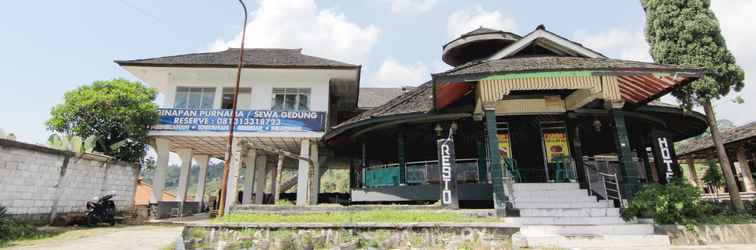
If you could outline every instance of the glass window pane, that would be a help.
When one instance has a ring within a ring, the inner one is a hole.
[[[285,95],[285,104],[284,109],[287,110],[295,110],[296,108],[296,99],[297,95],[294,95],[289,94]]]
[[[201,91],[203,91],[199,88],[191,88],[189,92],[187,108],[194,109],[196,109],[200,107],[201,103]]]
[[[215,94],[215,89],[213,88],[205,88],[202,92],[201,108],[204,109],[212,109],[213,107],[214,100]]]
[[[297,110],[308,111],[309,109],[309,95],[305,94],[300,94],[299,97],[299,105],[297,109]]]
[[[182,87],[177,88],[174,104],[174,108],[186,108],[187,103],[187,99],[188,89],[183,87]]]
[[[274,101],[273,105],[272,110],[283,110],[284,108],[284,95],[275,95],[274,97]]]

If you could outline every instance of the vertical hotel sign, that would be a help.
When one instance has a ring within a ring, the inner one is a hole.
[[[667,184],[674,178],[682,176],[682,171],[676,158],[676,154],[674,148],[673,141],[662,133],[657,131],[652,131],[651,135],[652,139],[652,147],[655,165],[658,173],[661,173],[659,182],[663,184]]]
[[[440,168],[440,200],[443,208],[458,209],[459,205],[457,193],[457,186],[455,166],[455,157],[454,142],[452,138],[445,139],[440,139],[437,141],[438,155]]]

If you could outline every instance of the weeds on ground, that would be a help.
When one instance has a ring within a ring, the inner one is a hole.
[[[489,218],[473,217],[458,213],[448,212],[410,211],[406,210],[384,209],[379,210],[346,212],[332,212],[314,213],[285,215],[279,214],[231,214],[215,220],[216,223],[337,223],[341,224],[348,223],[405,223],[428,222],[496,222],[497,218]]]

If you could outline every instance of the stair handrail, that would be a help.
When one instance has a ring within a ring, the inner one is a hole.
[[[603,197],[599,196],[601,198],[608,200],[618,200],[622,205],[622,199],[621,190],[619,186],[619,178],[616,171],[612,172],[608,171],[612,168],[610,164],[611,159],[597,159],[596,157],[584,156],[583,159],[583,164],[588,185],[589,194],[596,194],[592,186],[591,172],[596,173],[601,178],[600,182],[603,188]],[[600,162],[604,162],[604,170],[600,169],[599,166]],[[612,194],[609,193],[611,190]]]

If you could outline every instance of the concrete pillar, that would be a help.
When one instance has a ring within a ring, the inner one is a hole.
[[[280,197],[280,185],[281,183],[280,176],[283,176],[281,172],[284,163],[285,157],[283,154],[279,154],[278,157],[276,166],[273,170],[272,175],[271,173],[272,179],[271,192],[273,196],[273,204],[277,204],[278,201]]]
[[[253,200],[252,199],[252,194],[254,193],[254,189],[255,175],[256,165],[257,151],[253,149],[248,151],[246,156],[244,159],[245,170],[244,177],[244,186],[243,191],[242,204],[252,204]]]
[[[309,172],[309,178],[310,180],[308,193],[309,195],[308,205],[317,205],[318,197],[320,189],[320,176],[321,178],[320,160],[318,150],[318,146],[316,142],[310,143],[310,158],[313,162],[313,166],[311,168]]]
[[[264,200],[264,196],[266,187],[266,179],[268,170],[267,163],[267,155],[259,155],[256,160],[255,167],[256,165],[255,176],[255,204],[263,204]]]
[[[176,152],[179,156],[182,162],[180,169],[179,180],[177,194],[177,201],[185,201],[187,192],[190,175],[190,171],[192,164],[192,150],[184,148],[185,149],[177,149]]]
[[[309,176],[309,172],[310,166],[308,161],[303,160],[299,160],[299,163],[297,177],[297,195],[296,206],[304,206],[308,204],[307,197],[308,199]],[[300,147],[300,157],[310,158],[310,139],[302,139]]]
[[[197,186],[194,200],[200,202],[204,203],[204,199],[206,180],[209,161],[209,155],[195,155],[195,159],[197,163],[199,169],[198,178],[198,182]]]
[[[623,199],[629,200],[636,192],[640,190],[640,184],[638,171],[632,159],[633,156],[631,146],[628,135],[628,131],[626,126],[624,113],[619,110],[611,110],[611,115],[613,119],[614,129],[615,127],[614,133],[616,152],[620,165],[618,170],[622,176],[621,187]],[[656,154],[654,158],[658,159]]]
[[[224,214],[229,214],[233,206],[236,204],[238,195],[238,179],[240,174],[241,156],[241,145],[237,140],[232,146],[232,156],[229,163],[229,173],[226,185],[227,192],[224,207]]]
[[[743,179],[746,192],[755,192],[756,190],[753,179],[748,162],[744,145],[739,145],[736,151],[736,155],[738,163]]]
[[[155,140],[155,149],[157,153],[157,167],[154,174],[153,179],[152,185],[153,191],[150,198],[150,203],[156,203],[162,200],[162,196],[163,190],[165,186],[165,179],[167,174],[167,170],[169,162],[170,147],[170,143],[167,139],[157,138]]]
[[[499,142],[497,136],[496,116],[495,109],[485,109],[484,111],[486,130],[486,141],[489,147],[489,153],[488,158],[490,162],[491,181],[492,183],[494,205],[497,216],[506,216],[507,209],[510,207],[509,198],[506,193],[502,166],[501,163],[501,157],[498,150],[499,146]]]
[[[695,159],[692,155],[687,156],[688,175],[690,176],[687,176],[692,185],[697,186],[699,189],[703,189],[703,184],[699,177],[698,177],[695,166]]]

